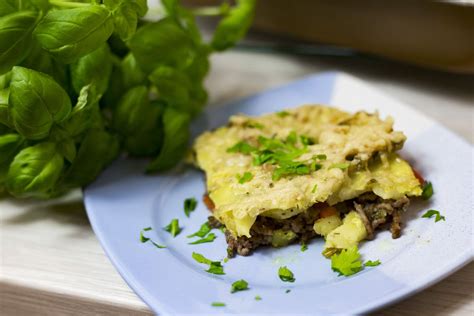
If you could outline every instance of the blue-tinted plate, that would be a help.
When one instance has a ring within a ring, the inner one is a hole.
[[[227,255],[224,235],[216,229],[217,239],[212,243],[189,246],[187,235],[195,232],[208,216],[208,211],[201,201],[189,219],[183,213],[183,200],[194,196],[200,201],[205,189],[203,173],[191,168],[179,168],[165,174],[146,176],[143,172],[147,162],[142,160],[122,159],[117,161],[101,175],[97,181],[85,189],[85,203],[92,226],[108,256],[129,285],[158,314],[202,314],[231,313],[254,314],[264,313],[325,315],[331,313],[361,313],[377,308],[420,290],[446,276],[472,260],[472,146],[439,125],[408,107],[373,90],[355,78],[339,73],[323,73],[219,107],[210,108],[193,125],[193,134],[224,124],[230,115],[240,112],[256,115],[308,103],[330,104],[349,111],[364,110],[378,110],[382,116],[391,115],[395,118],[396,126],[407,134],[408,140],[402,153],[423,174],[434,183],[436,193],[430,201],[413,203],[405,217],[402,237],[392,241],[389,232],[380,232],[374,240],[361,245],[361,252],[365,260],[380,260],[383,264],[374,268],[369,268],[351,277],[340,277],[330,269],[330,261],[322,257],[323,240],[313,240],[306,252],[301,252],[299,244],[280,249],[263,249],[248,257],[237,257],[224,264],[226,275],[220,276],[205,273],[205,266],[194,261],[191,257],[193,251],[198,252],[213,260],[221,260]],[[160,244],[166,245],[167,249],[159,249],[148,243],[139,243],[139,230],[149,226],[154,228],[146,234]],[[177,217],[184,230],[175,239],[161,228]],[[283,283],[278,276],[278,268],[284,265],[291,269],[296,277],[295,283]],[[431,219],[420,218],[429,207],[440,210],[447,220],[436,223]],[[231,283],[239,279],[248,281],[251,290],[230,294]],[[212,307],[211,302],[225,302],[226,307]],[[262,297],[261,302],[254,299],[255,295]]]

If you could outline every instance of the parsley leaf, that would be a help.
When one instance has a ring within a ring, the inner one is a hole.
[[[248,282],[242,279],[237,281],[236,281],[232,284],[231,289],[231,293],[236,293],[234,292],[246,290],[248,289]]]
[[[211,263],[208,270],[205,271],[212,274],[220,275],[224,275],[225,274],[223,268],[222,264],[219,262],[211,262]]]
[[[303,135],[300,136],[301,143],[305,146],[311,145],[315,144],[315,141],[311,138],[307,136]]]
[[[435,222],[441,221],[441,220],[445,221],[445,217],[441,215],[439,211],[431,209],[432,210],[428,210],[424,215],[423,213],[422,218],[430,218],[434,216],[436,216],[435,218]]]
[[[252,173],[248,172],[246,172],[241,176],[239,173],[237,176],[238,182],[241,184],[243,184],[252,180],[253,178],[253,177]]]
[[[317,184],[315,184],[311,191],[311,193],[315,193],[317,189],[318,185],[317,187]]]
[[[301,246],[301,251],[304,252],[308,249],[308,247],[306,243],[302,243]]]
[[[245,123],[244,122],[244,127],[249,128],[263,129],[264,127],[264,125],[258,122],[249,121]]]
[[[192,258],[199,263],[205,264],[209,265],[209,269],[204,271],[209,273],[221,275],[225,275],[223,268],[223,267],[220,261],[213,261],[204,257],[203,255],[195,252],[192,253]]]
[[[331,164],[330,169],[334,168],[338,168],[342,170],[344,170],[348,168],[349,168],[350,164],[348,163],[336,163],[332,165]]]
[[[428,182],[424,184],[423,188],[422,195],[421,195],[424,200],[427,200],[431,198],[434,193],[434,190],[431,182]]]
[[[340,276],[342,275],[349,276],[354,274],[362,270],[362,263],[360,260],[360,255],[356,246],[349,249],[344,249],[338,254],[334,254],[331,258],[331,267],[334,271],[338,272]]]
[[[277,112],[276,115],[282,118],[283,118],[290,115],[290,113],[286,111],[279,111],[281,112]]]
[[[255,297],[256,302],[257,301],[258,301],[262,300],[261,296],[257,295]]]
[[[366,262],[365,261],[364,266],[369,267],[373,267],[377,266],[381,264],[380,260],[377,260],[375,261],[370,260]]]
[[[193,196],[192,198],[188,198],[184,200],[184,211],[186,216],[189,217],[191,212],[195,210],[197,205],[197,201]]]
[[[160,245],[155,242],[151,240],[151,243],[156,247],[160,249],[165,248],[166,248],[166,246]]]
[[[221,302],[213,302],[211,305],[214,307],[225,307],[226,305],[225,303]]]
[[[213,233],[211,233],[206,236],[207,237],[202,238],[188,244],[194,245],[197,244],[212,242],[216,239],[216,235]]]
[[[156,247],[161,249],[162,248],[166,248],[166,246],[163,246],[158,244],[149,238],[145,236],[144,237],[144,232],[152,230],[152,228],[150,227],[149,227],[142,229],[140,232],[140,241],[141,243],[145,243],[149,241]]]
[[[290,293],[291,291],[291,289],[288,289],[284,292],[286,293]]]
[[[151,239],[149,238],[144,236],[144,231],[143,229],[140,233],[140,241],[143,243],[145,243]]]
[[[179,223],[178,219],[174,219],[163,229],[170,233],[173,237],[175,237],[181,232],[182,228],[180,226],[179,228]]]
[[[187,236],[187,238],[198,237],[203,237],[207,235],[212,229],[209,225],[208,222],[205,222],[205,223],[201,225],[200,229],[196,232],[192,234]]]
[[[236,153],[249,154],[257,150],[257,148],[252,146],[246,142],[244,141],[240,141],[231,147],[227,149],[227,152],[230,153]]]
[[[295,281],[294,274],[285,266],[279,268],[278,273],[281,280],[285,282],[293,282]]]

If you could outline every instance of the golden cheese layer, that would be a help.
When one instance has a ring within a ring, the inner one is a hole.
[[[254,117],[239,115],[231,117],[228,125],[202,134],[194,143],[195,162],[206,174],[208,193],[215,205],[214,216],[224,224],[236,236],[250,236],[250,229],[258,215],[285,219],[305,211],[316,202],[326,202],[332,205],[345,200],[351,199],[370,191],[385,199],[396,199],[405,196],[417,196],[421,194],[420,185],[408,163],[393,153],[402,147],[406,137],[400,132],[392,130],[393,122],[391,118],[381,120],[378,115],[361,112],[350,114],[331,107],[312,105],[306,105],[283,112]],[[227,150],[241,140],[256,145],[259,136],[278,139],[284,139],[293,132],[315,139],[315,144],[307,146],[305,153],[294,160],[305,161],[317,155],[326,155],[326,159],[320,162],[322,168],[303,175],[288,175],[277,180],[271,179],[276,166],[268,164],[254,165],[252,155],[235,152],[231,153]],[[238,175],[242,175],[246,172],[252,173],[252,179],[244,183],[238,182]],[[342,164],[350,166],[347,168],[334,167]]]

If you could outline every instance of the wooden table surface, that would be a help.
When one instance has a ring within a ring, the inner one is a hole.
[[[126,284],[116,271],[104,253],[89,224],[81,199],[81,193],[76,191],[63,198],[52,201],[19,201],[7,198],[0,201],[0,315],[150,315],[150,310]],[[427,114],[469,141],[474,143],[474,77],[445,74],[384,61],[359,57],[308,57],[236,51],[213,57],[213,68],[207,83],[210,90],[210,104],[218,104],[288,82],[309,74],[329,70],[342,70],[365,80],[381,90]],[[439,283],[409,298],[376,312],[377,315],[474,315],[473,285],[474,281],[474,263],[471,263]]]

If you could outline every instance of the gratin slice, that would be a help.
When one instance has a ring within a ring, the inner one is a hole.
[[[314,228],[317,221],[323,218],[324,210],[330,208],[333,215],[340,219],[351,213],[352,222],[359,220],[363,224],[352,244],[373,235],[373,229],[386,221],[399,220],[398,214],[408,206],[407,197],[421,195],[422,189],[409,164],[395,153],[402,147],[406,138],[402,132],[393,130],[393,121],[390,117],[382,121],[377,114],[362,112],[352,114],[330,107],[315,105],[306,105],[300,107],[257,117],[242,115],[231,116],[228,125],[204,133],[198,137],[193,146],[195,164],[205,172],[208,198],[213,204],[212,216],[226,228],[230,252],[249,254],[250,250],[262,245],[281,246],[297,240],[307,240],[318,234]],[[325,238],[332,243],[327,248],[343,248],[352,243],[334,241],[329,231]],[[342,230],[349,220],[342,220],[338,226],[331,228]],[[391,205],[383,213],[379,205]],[[399,207],[393,207],[398,200]]]

